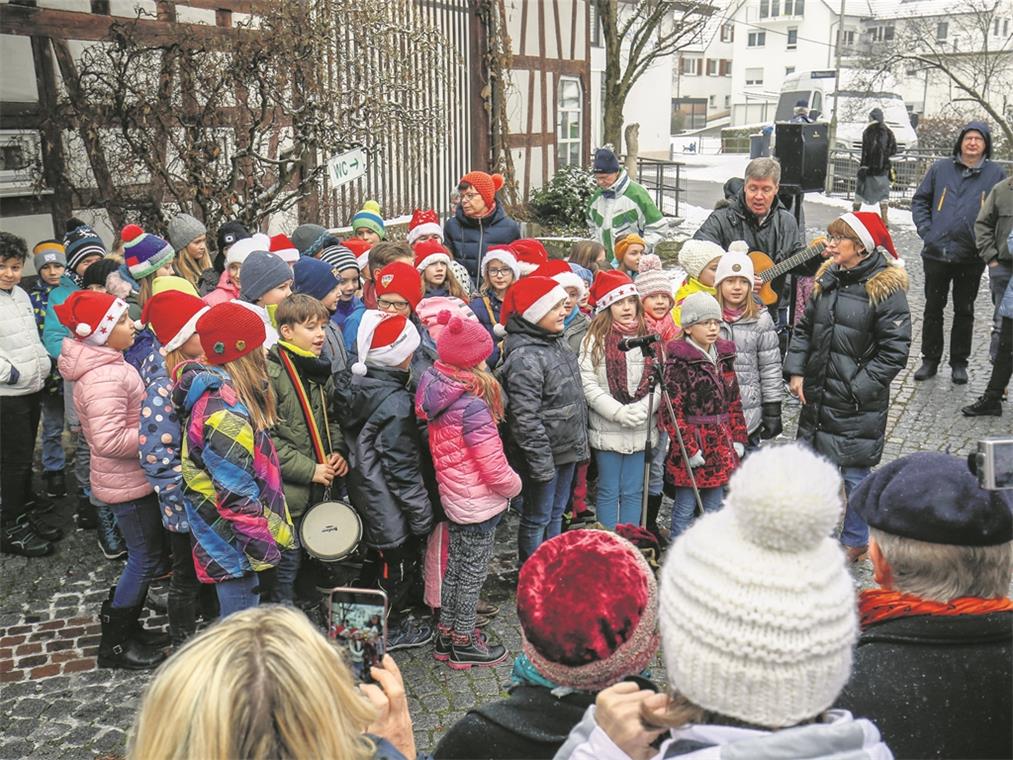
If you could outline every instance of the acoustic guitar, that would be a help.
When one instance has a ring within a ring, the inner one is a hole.
[[[762,284],[758,294],[760,301],[765,305],[769,306],[774,304],[779,300],[779,296],[771,286],[772,281],[784,275],[801,264],[820,255],[824,252],[826,245],[825,238],[815,238],[807,248],[776,264],[765,252],[753,251],[748,254],[754,266],[754,273],[760,280]]]

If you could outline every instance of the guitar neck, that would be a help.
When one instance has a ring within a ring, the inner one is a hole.
[[[777,278],[785,274],[797,266],[823,253],[827,244],[819,242],[781,262],[777,263],[769,269],[759,274],[761,281],[765,283]]]

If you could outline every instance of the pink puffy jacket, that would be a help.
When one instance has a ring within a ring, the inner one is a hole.
[[[106,503],[115,504],[131,501],[152,493],[153,489],[139,464],[139,431],[141,408],[145,393],[144,386],[136,370],[124,360],[123,353],[105,346],[96,346],[71,338],[64,338],[58,364],[60,372],[65,379],[74,381],[74,402],[91,454],[90,483],[95,496]]]
[[[238,299],[240,295],[239,289],[232,280],[227,270],[220,275],[216,288],[205,295],[202,300],[209,306],[213,306],[233,300]]]
[[[459,524],[472,524],[482,522],[505,510],[511,498],[521,492],[521,480],[506,460],[497,427],[485,402],[468,391],[463,384],[454,381],[431,367],[422,377],[416,396],[416,413],[428,422],[429,442],[442,503],[448,518]]]

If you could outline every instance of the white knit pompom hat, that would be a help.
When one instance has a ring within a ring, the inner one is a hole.
[[[660,619],[664,656],[670,688],[704,709],[748,723],[771,728],[790,726],[817,716],[832,705],[849,678],[858,627],[855,593],[841,547],[830,536],[843,509],[840,475],[834,466],[796,443],[762,449],[746,459],[732,477],[723,510],[706,515],[674,542],[661,573]]]

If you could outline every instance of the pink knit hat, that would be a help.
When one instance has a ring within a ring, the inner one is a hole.
[[[635,284],[641,300],[653,294],[665,294],[674,302],[672,279],[662,267],[661,259],[656,254],[644,254],[641,258],[638,265],[638,274]]]
[[[466,319],[453,315],[447,309],[438,314],[438,322],[446,326],[436,343],[436,348],[441,362],[459,368],[472,368],[489,358],[493,349],[493,341],[487,329],[478,320]]]

